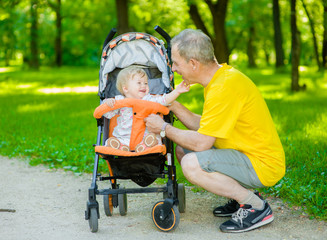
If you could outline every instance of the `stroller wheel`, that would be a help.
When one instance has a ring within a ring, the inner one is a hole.
[[[103,195],[103,201],[104,209],[106,216],[112,216],[113,212],[113,207],[114,209],[113,202],[113,195],[111,194],[107,195]]]
[[[167,218],[161,219],[162,210],[163,212],[164,210],[164,201],[159,201],[153,206],[152,211],[152,219],[156,227],[160,229],[161,231],[168,232],[173,230],[178,226],[180,219],[180,215],[178,210],[176,206],[174,204],[173,206],[170,210],[169,214],[165,217]]]
[[[127,213],[127,195],[126,193],[124,194],[118,194],[118,201],[119,211],[121,216],[125,216]]]
[[[178,195],[179,207],[178,205],[179,211],[180,213],[184,213],[185,212],[186,204],[185,192],[185,188],[184,184],[178,184]]]
[[[91,232],[97,232],[98,230],[98,213],[96,208],[91,208],[90,211],[89,221],[89,225]]]

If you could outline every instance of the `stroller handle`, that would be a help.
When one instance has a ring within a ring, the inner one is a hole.
[[[112,40],[117,31],[117,30],[116,28],[112,28],[106,38],[104,42],[102,50],[104,49],[104,48],[108,43],[109,42]]]
[[[169,34],[165,31],[158,25],[157,24],[154,28],[155,32],[156,31],[166,40],[167,44],[167,52],[170,65],[172,64],[171,55],[171,38]]]
[[[171,45],[170,44],[170,42],[171,38],[167,32],[162,29],[159,25],[156,25],[154,28],[154,30],[158,32],[162,37],[164,37],[167,42],[167,44]]]

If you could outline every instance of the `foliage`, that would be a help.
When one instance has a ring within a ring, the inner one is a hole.
[[[158,36],[153,29],[157,24],[161,27],[172,36],[176,35],[183,29],[191,25],[192,25],[187,9],[188,9],[187,4],[185,0],[180,1],[168,0],[160,0],[156,1],[146,0],[132,0],[130,5],[131,19],[131,25],[134,29],[136,31],[146,32]]]
[[[98,65],[102,44],[110,29],[117,26],[117,18],[115,0],[77,0],[73,1],[61,0],[62,18],[63,64],[79,66],[84,65]],[[249,36],[249,27],[255,22],[255,34],[254,39],[258,66],[267,66],[266,57],[269,57],[269,64],[273,64],[274,58],[272,16],[272,4],[270,0],[254,1],[255,0],[235,1],[230,0],[228,4],[228,10],[226,22],[226,28],[229,48],[232,53],[232,61],[247,62],[247,43]],[[167,0],[152,1],[148,0],[129,0],[129,12],[130,26],[134,31],[147,32],[158,36],[152,28],[156,25],[161,25],[172,37],[183,29],[195,27],[189,15],[189,2],[196,3],[210,33],[213,33],[212,19],[208,6],[203,0],[183,0],[179,1]],[[15,65],[18,60],[19,65],[30,58],[30,1],[26,0],[1,0],[0,5],[0,65]],[[49,5],[49,0],[38,0],[38,8],[39,18],[38,22],[39,50],[41,65],[50,67],[55,61],[56,16],[53,9]],[[298,1],[298,24],[301,34],[302,46],[301,64],[310,65],[315,64],[312,38],[309,23],[300,1]],[[285,53],[290,57],[290,9],[288,0],[279,0]],[[318,43],[322,42],[323,30],[323,6],[322,1],[304,0],[314,20]],[[318,44],[320,53],[323,44]],[[285,62],[289,62],[288,56]]]
[[[62,36],[63,40],[63,55],[64,65],[98,65],[99,57],[101,53],[101,47],[104,40],[111,28],[115,27],[117,22],[115,14],[114,0],[108,0],[104,1],[96,0],[78,0],[74,1],[62,0],[62,22],[63,32]],[[7,33],[11,31],[14,33],[10,41],[15,44],[14,49],[16,52],[16,56],[23,64],[23,58],[28,59],[30,54],[29,49],[30,35],[29,37],[30,18],[29,7],[30,1],[19,1],[19,4],[13,6],[3,3],[7,7],[0,12],[0,33]],[[56,29],[55,26],[56,16],[45,0],[39,0],[40,5],[38,10],[39,18],[38,25],[39,47],[40,57],[42,65],[52,65],[54,62],[55,54],[54,50]],[[4,49],[0,45],[0,59],[5,57],[1,53]],[[1,26],[8,26],[7,29]]]

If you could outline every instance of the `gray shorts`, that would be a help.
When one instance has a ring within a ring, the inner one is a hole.
[[[234,179],[240,183],[243,187],[248,188],[260,188],[265,187],[260,181],[253,167],[251,162],[248,157],[244,154],[236,150],[232,149],[219,149],[214,148],[204,151],[198,152],[194,152],[202,169],[207,172],[218,172],[228,176]],[[186,153],[193,152],[188,150],[184,149],[184,152]]]

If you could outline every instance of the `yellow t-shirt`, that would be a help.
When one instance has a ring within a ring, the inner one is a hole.
[[[258,89],[250,79],[237,70],[226,64],[224,64],[215,74],[210,82],[204,90],[204,104],[203,111],[198,132],[205,135],[216,137],[214,146],[219,149],[235,149],[247,155],[251,162],[262,184],[266,186],[272,186],[278,182],[285,174],[285,154],[267,106]]]

